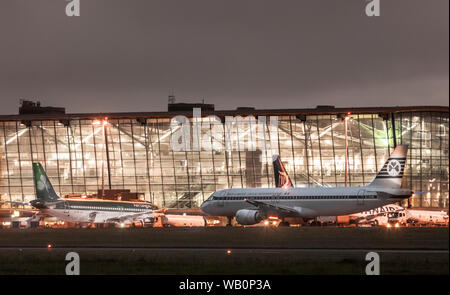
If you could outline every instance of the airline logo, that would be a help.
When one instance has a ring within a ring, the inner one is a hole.
[[[401,165],[399,161],[397,160],[392,160],[388,163],[387,170],[388,174],[391,176],[397,176],[400,174],[401,170]]]
[[[37,181],[36,186],[37,190],[41,191],[45,191],[44,190],[48,192],[48,189],[47,180],[44,175],[40,175],[40,177]]]
[[[53,188],[49,180],[46,175],[44,170],[41,164],[39,163],[33,163],[33,169],[34,179],[37,197],[38,199],[42,199],[48,201],[55,201],[59,198]]]
[[[364,215],[372,215],[389,212],[393,212],[403,210],[405,209],[401,207],[387,206],[383,206],[385,207],[380,207],[367,211],[361,213]]]
[[[378,174],[376,178],[402,178],[404,170],[406,160],[406,156],[402,158],[389,158],[388,160]]]
[[[289,176],[279,156],[274,156],[273,159],[274,170],[276,187],[280,187],[285,189],[292,188],[293,186]]]
[[[289,179],[287,177],[287,173],[285,171],[281,171],[279,172],[279,176],[278,183],[282,184],[281,185],[281,187],[286,188],[290,187]]]

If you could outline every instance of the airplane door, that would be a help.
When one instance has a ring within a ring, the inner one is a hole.
[[[362,189],[363,190],[359,190],[357,196],[357,203],[358,205],[362,205],[364,204],[365,194],[366,191]]]
[[[220,196],[218,196],[219,198],[217,205],[221,207],[225,206],[224,205],[224,200],[227,194],[228,193],[224,193]]]
[[[64,213],[69,213],[69,206],[67,202],[64,202],[63,206],[64,208]]]

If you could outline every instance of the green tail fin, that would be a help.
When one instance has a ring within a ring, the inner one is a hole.
[[[59,200],[59,196],[57,195],[50,182],[45,172],[45,171],[40,163],[33,163],[33,176],[37,199],[42,201],[49,202],[54,202]]]

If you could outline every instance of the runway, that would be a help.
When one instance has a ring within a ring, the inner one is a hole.
[[[54,245],[50,248],[44,247],[0,247],[0,274],[64,274],[67,263],[66,259],[68,252],[75,252],[79,255],[82,274],[109,274],[113,275],[124,274],[197,274],[201,275],[208,274],[309,274],[348,274],[359,275],[364,273],[367,262],[366,257],[369,252],[376,252],[380,258],[383,274],[435,274],[448,275],[449,250],[440,248],[431,249],[421,248],[409,249],[401,248],[393,249],[385,248],[365,247],[349,249],[335,248],[266,248],[250,247],[244,248],[228,247],[94,247],[90,246],[70,247]]]
[[[194,248],[188,247],[159,247],[155,248],[141,247],[60,247],[51,247],[51,248],[45,247],[0,247],[0,251],[47,251],[45,252],[56,251],[68,252],[72,251],[107,252],[115,251],[128,252],[154,252],[165,253],[169,252],[178,253],[224,253],[231,254],[235,253],[244,254],[255,254],[259,253],[264,254],[291,254],[314,253],[366,253],[370,252],[385,253],[421,254],[449,254],[449,249],[368,249],[370,248],[362,249],[317,248],[202,248],[198,247]]]

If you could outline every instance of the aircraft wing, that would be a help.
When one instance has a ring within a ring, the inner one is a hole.
[[[34,214],[38,217],[50,217],[52,216],[46,213],[44,213],[40,211],[37,212],[39,213]]]
[[[281,214],[279,215],[299,215],[298,211],[290,207],[285,206],[275,205],[259,201],[258,201],[246,199],[244,201],[251,204],[256,207],[258,207],[261,211],[268,212],[266,211],[272,212],[276,211],[277,212]]]
[[[152,211],[149,211],[132,214],[126,215],[120,217],[112,218],[107,219],[106,222],[115,222],[122,223],[126,221],[133,221],[138,219],[142,219],[155,216],[153,209]]]
[[[14,201],[5,201],[5,203],[9,203],[15,205],[21,205],[25,206],[30,205],[30,202],[26,202]]]

